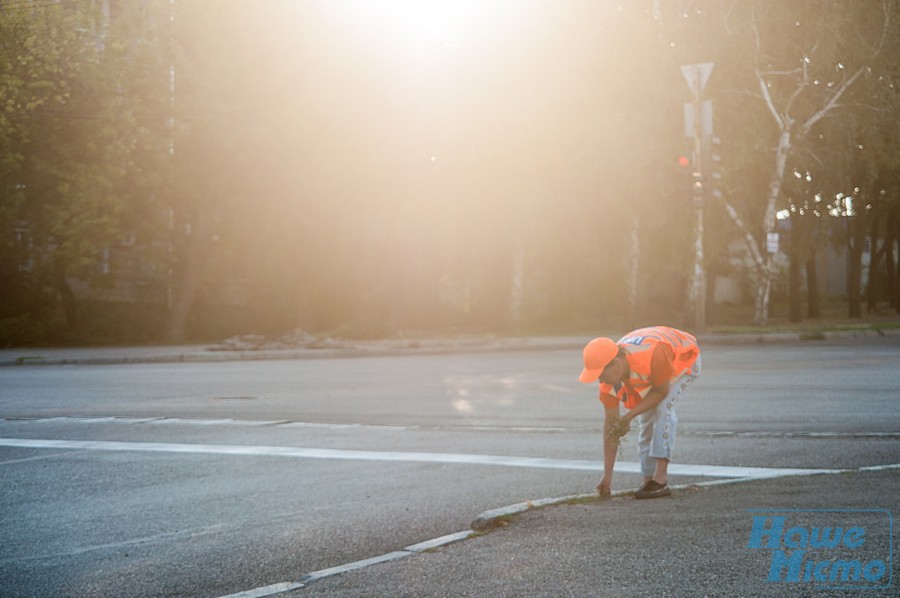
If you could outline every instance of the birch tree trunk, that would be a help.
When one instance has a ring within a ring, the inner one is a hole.
[[[801,270],[802,266],[801,251],[798,235],[793,234],[790,245],[789,270],[789,322],[802,322],[801,293]]]
[[[65,270],[58,261],[54,266],[54,286],[62,302],[63,306],[68,330],[72,338],[76,339],[80,339],[81,331],[81,325],[80,316],[77,299],[73,290],[67,279]]]
[[[190,225],[190,232],[186,237],[182,268],[179,284],[174,294],[174,302],[168,317],[166,339],[170,342],[180,342],[185,340],[187,321],[193,307],[200,284],[200,279],[203,267],[204,250],[203,243],[203,223],[200,209],[194,209],[191,214]]]
[[[639,216],[635,215],[632,222],[630,241],[628,286],[627,288],[628,312],[629,319],[633,325],[638,317],[638,292],[640,249],[639,228],[640,220]]]
[[[782,129],[776,151],[774,168],[771,176],[762,229],[764,234],[775,232],[777,204],[780,197],[787,161],[792,151],[791,136],[792,118],[779,118],[779,123]],[[767,324],[769,315],[769,305],[774,273],[774,262],[772,254],[766,253],[765,262],[761,269],[757,288],[754,321],[759,327]],[[764,246],[766,239],[760,239],[760,247]]]
[[[819,294],[816,256],[814,248],[806,262],[805,268],[807,284],[807,314],[809,318],[820,318],[820,313]]]
[[[861,266],[861,261],[865,240],[865,226],[862,215],[858,214],[851,217],[850,228],[848,232],[848,278],[847,282],[848,304],[848,315],[852,318],[858,318],[862,317]]]
[[[518,330],[521,323],[521,314],[524,295],[525,267],[525,249],[520,243],[514,250],[512,262],[512,273],[510,303],[510,322],[514,331]]]
[[[871,224],[869,228],[869,237],[870,259],[865,293],[866,297],[866,308],[869,313],[876,311],[880,292],[880,286],[881,282],[880,278],[882,266],[881,261],[885,251],[885,242],[879,244],[878,240],[881,221],[880,215],[881,211],[877,209],[872,211]]]
[[[888,211],[887,218],[885,243],[885,262],[886,278],[885,282],[889,304],[895,311],[900,312],[900,277],[898,273],[897,263],[895,259],[895,246],[900,239],[898,239],[898,232],[900,232],[900,219],[898,219],[898,207],[893,207]]]

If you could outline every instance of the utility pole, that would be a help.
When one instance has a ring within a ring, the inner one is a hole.
[[[696,214],[694,263],[690,296],[693,304],[695,330],[700,333],[706,330],[706,287],[704,261],[704,245],[703,240],[704,224],[705,184],[703,157],[704,139],[712,136],[712,101],[702,101],[702,93],[714,65],[713,63],[701,63],[681,66],[682,72],[692,92],[693,97],[691,102],[685,104],[685,134],[693,139],[692,201]]]

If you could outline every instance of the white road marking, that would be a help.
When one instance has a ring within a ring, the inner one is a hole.
[[[252,427],[255,426],[269,426],[287,423],[287,420],[238,420],[229,418],[219,419],[181,418],[160,418],[145,422],[151,424],[174,424],[204,426],[229,425],[246,426]]]
[[[100,423],[142,425],[146,424],[167,425],[208,426],[287,427],[334,429],[369,429],[401,431],[420,426],[408,426],[350,423],[324,423],[302,422],[283,420],[251,420],[227,418],[216,419],[175,417],[157,417],[141,418],[117,416],[105,417],[72,417],[62,416],[46,418],[0,418],[0,423],[53,424],[95,424]]]
[[[40,460],[52,459],[64,455],[70,455],[72,451],[67,451],[65,452],[57,452],[32,456],[24,458],[0,461],[0,466]]]
[[[273,596],[295,590],[304,588],[305,584],[294,582],[284,582],[228,595],[221,598],[261,598]]]
[[[449,534],[436,538],[405,547],[403,550],[408,552],[419,553],[434,549],[448,544],[467,539],[474,533],[472,530],[465,530],[465,531]]]
[[[794,439],[798,438],[819,439],[887,439],[900,438],[900,433],[892,432],[787,432],[765,431],[685,431],[685,435],[697,437],[726,437],[749,438],[783,438]]]
[[[450,430],[464,430],[468,432],[554,433],[595,433],[602,431],[602,425],[563,428],[559,427],[477,425],[405,425],[350,423],[308,422],[284,420],[254,420],[227,418],[220,419],[173,417],[129,417],[125,416],[79,417],[60,416],[45,418],[0,418],[0,423],[25,424],[114,424],[147,425],[228,426],[292,428],[338,430],[353,429],[387,431]],[[773,438],[796,439],[868,439],[879,440],[900,438],[900,432],[848,432],[750,431],[712,431],[687,429],[678,433],[689,437]]]
[[[279,446],[192,444],[106,441],[0,438],[0,446],[33,449],[117,451],[245,456],[261,456],[318,459],[475,465],[591,471],[601,471],[603,462],[591,460],[578,460],[474,454],[352,450]],[[835,470],[746,467],[736,467],[712,465],[671,464],[669,474],[675,475],[726,478],[768,478],[782,476],[832,472]],[[616,462],[615,469],[620,472],[639,473],[640,465],[636,462]]]
[[[377,564],[386,562],[410,556],[415,553],[400,550],[378,556],[325,569],[307,574],[300,578],[297,583],[301,584],[304,587],[314,582],[324,578],[371,566]]]
[[[329,577],[414,555],[467,539],[473,535],[473,530],[465,530],[465,531],[449,534],[406,547],[401,550],[305,574],[298,582],[284,582],[222,597],[223,598],[262,598],[297,589],[301,589],[316,581]]]

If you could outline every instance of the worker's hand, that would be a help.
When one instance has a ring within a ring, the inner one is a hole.
[[[626,417],[620,417],[609,426],[607,433],[609,438],[617,442],[630,431],[630,418]]]
[[[611,495],[611,491],[610,484],[604,476],[600,481],[597,487],[597,491],[602,498],[606,498]]]

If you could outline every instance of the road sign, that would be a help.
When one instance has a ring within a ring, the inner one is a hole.
[[[705,100],[700,103],[700,109],[701,117],[700,122],[701,136],[711,136],[713,133],[713,109],[711,100]],[[684,105],[684,131],[686,137],[692,137],[696,134],[695,127],[695,119],[696,107],[694,102],[686,102]]]
[[[702,92],[708,80],[714,65],[712,62],[708,62],[681,66],[682,73],[690,89],[695,96],[699,96]]]

